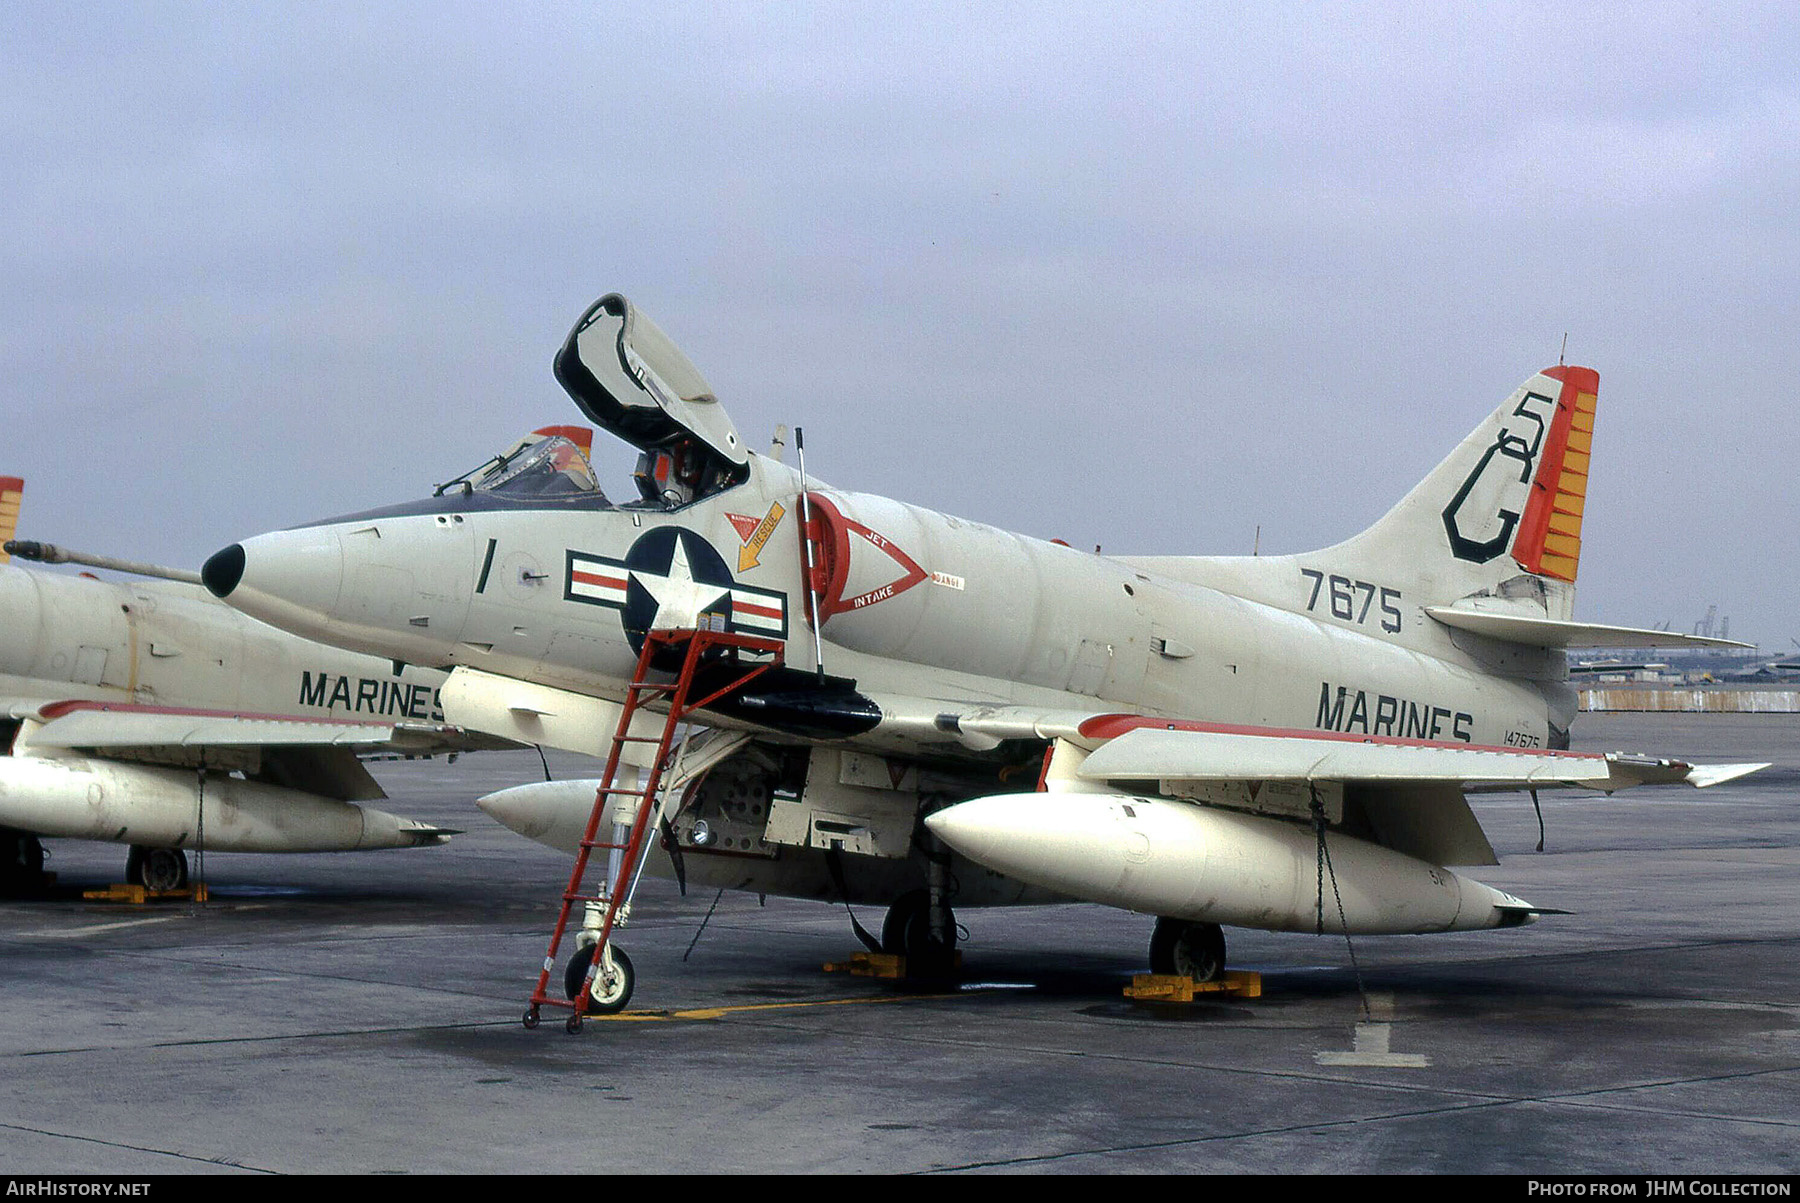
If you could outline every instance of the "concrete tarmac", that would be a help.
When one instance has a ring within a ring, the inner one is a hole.
[[[61,897],[0,906],[0,1174],[556,1172],[1794,1173],[1800,1166],[1800,716],[1607,714],[1580,719],[1576,746],[1778,763],[1760,776],[1710,790],[1642,789],[1614,797],[1544,794],[1545,852],[1528,796],[1481,795],[1474,805],[1504,863],[1473,875],[1536,903],[1575,911],[1512,931],[1355,939],[1354,962],[1342,939],[1229,930],[1231,964],[1263,973],[1263,999],[1145,1007],[1120,995],[1145,962],[1150,919],[1087,905],[963,913],[967,984],[955,993],[921,993],[819,971],[857,948],[842,907],[726,894],[695,942],[713,897],[647,881],[621,944],[636,962],[637,990],[628,1015],[566,1035],[555,1010],[535,1032],[520,1026],[570,862],[495,825],[472,805],[484,791],[542,776],[534,752],[373,766],[402,813],[468,831],[442,849],[343,855],[208,857],[213,902],[133,906],[84,902],[74,890],[121,880],[124,848],[52,842]],[[558,777],[593,773],[578,757],[551,758]]]

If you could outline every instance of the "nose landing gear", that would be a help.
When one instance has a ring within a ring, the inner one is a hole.
[[[629,1002],[635,983],[632,963],[624,951],[610,946],[608,956],[595,974],[586,1004],[586,1014],[614,1014],[623,1010]],[[576,950],[565,966],[564,981],[566,997],[574,1001],[580,993],[594,959],[594,945]]]

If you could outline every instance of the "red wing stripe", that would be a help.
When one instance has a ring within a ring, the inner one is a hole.
[[[598,574],[572,570],[571,579],[578,583],[593,586],[620,589],[625,589],[627,585],[627,580],[602,576]]]
[[[1510,747],[1447,741],[1437,741],[1306,729],[1270,728],[1192,720],[1176,720],[1126,714],[1096,715],[1084,721],[1079,729],[1082,736],[1108,741],[1138,728],[1188,731],[1275,738],[1293,738],[1414,748],[1429,748],[1580,759],[1605,762],[1605,755],[1556,749]]]
[[[214,718],[263,722],[393,728],[397,723],[391,719],[366,719],[323,717],[191,708],[168,707],[80,700],[70,700],[47,704],[39,710],[39,717],[47,721],[80,711],[108,712],[194,718]]]

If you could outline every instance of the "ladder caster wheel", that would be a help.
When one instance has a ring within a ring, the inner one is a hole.
[[[538,1010],[535,1007],[528,1010],[524,1015],[522,1021],[524,1027],[529,1030],[534,1029],[539,1026],[540,1018]]]
[[[579,1013],[569,1015],[571,1016],[565,1021],[565,1030],[569,1035],[574,1035],[579,1033],[581,1026],[581,1017]]]

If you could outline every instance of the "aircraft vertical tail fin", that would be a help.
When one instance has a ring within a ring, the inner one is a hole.
[[[1417,486],[1368,530],[1319,554],[1337,566],[1406,588],[1420,604],[1443,605],[1476,595],[1538,603],[1549,618],[1568,619],[1579,561],[1599,378],[1593,369],[1561,365],[1543,370],[1522,385]]]
[[[0,476],[0,563],[7,563],[10,558],[3,545],[14,538],[22,500],[23,480],[17,477]]]

